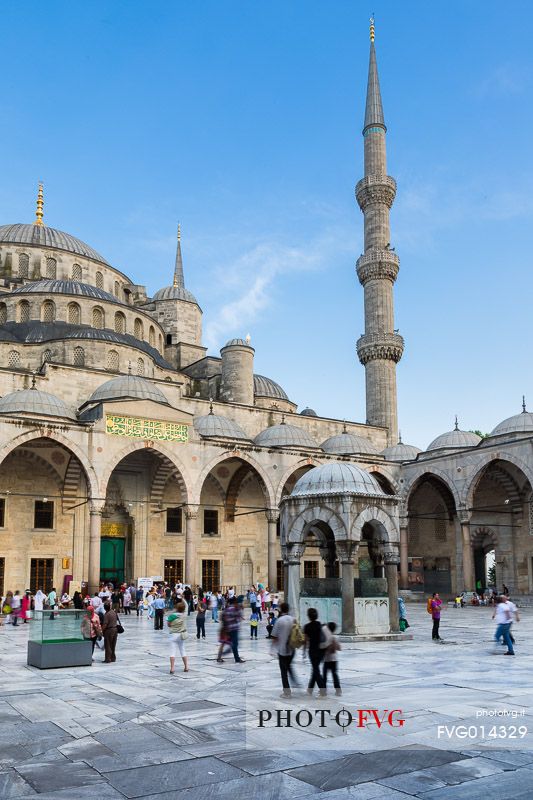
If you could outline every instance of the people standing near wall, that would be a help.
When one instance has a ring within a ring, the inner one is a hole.
[[[12,618],[13,602],[13,591],[8,591],[5,597],[2,602],[2,612],[5,616],[4,624],[8,624],[12,623],[13,617]]]
[[[125,615],[131,614],[131,606],[132,598],[131,593],[129,587],[127,587],[123,594],[122,600],[123,608]]]
[[[81,612],[84,608],[84,604],[82,596],[80,591],[76,590],[73,596],[73,605],[76,612],[74,617],[79,620]]]
[[[84,617],[82,620],[81,627],[82,634],[85,639],[90,639],[92,643],[92,653],[94,657],[94,651],[97,640],[102,636],[102,631],[99,616],[95,611],[93,605],[88,605]]]
[[[136,589],[135,593],[136,609],[136,613],[137,617],[143,614],[144,606],[144,590],[140,587]]]
[[[21,618],[25,624],[30,620],[31,616],[31,607],[32,599],[31,590],[27,589],[22,599],[21,608]]]
[[[209,607],[211,611],[211,616],[212,622],[218,622],[218,598],[216,592],[211,592],[209,599]]]
[[[112,609],[109,601],[105,601],[104,606],[105,613],[102,626],[102,630],[104,638],[105,650],[105,658],[104,663],[111,663],[116,661],[116,657],[115,652],[118,633],[117,627],[119,623],[118,616],[115,610]]]
[[[34,597],[34,611],[43,611],[45,600],[46,602],[46,594],[42,591],[41,587],[39,587]]]
[[[163,597],[158,594],[153,601],[152,606],[154,613],[154,630],[163,630],[163,622],[165,606],[165,601]]]
[[[21,599],[19,590],[16,590],[12,598],[12,602],[11,604],[12,610],[11,614],[12,618],[12,623],[15,628],[18,624],[18,621],[21,615],[22,600]]]

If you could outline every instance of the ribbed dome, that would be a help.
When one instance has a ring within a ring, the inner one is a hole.
[[[247,347],[253,350],[253,349],[249,341],[241,338],[231,338],[223,347],[242,346]]]
[[[490,436],[494,436],[506,434],[517,433],[525,434],[533,432],[533,413],[525,411],[523,412],[508,418],[503,421],[496,426],[491,433]]]
[[[363,454],[379,455],[378,450],[367,438],[346,432],[331,437],[322,443],[321,447],[326,453],[340,455]]]
[[[44,225],[23,224],[0,225],[0,244],[18,244],[42,247],[48,247],[80,255],[100,262],[104,264],[109,264],[99,253],[79,239],[69,234]]]
[[[440,449],[456,449],[476,446],[481,440],[479,436],[472,432],[455,429],[439,436],[431,442],[427,449],[429,451]]]
[[[194,418],[193,423],[195,429],[197,433],[204,437],[214,437],[249,440],[249,438],[237,423],[227,417],[216,415],[212,413],[207,415]]]
[[[60,417],[69,419],[76,420],[76,416],[73,410],[69,409],[63,400],[51,394],[33,388],[31,389],[21,390],[10,393],[0,399],[0,414],[10,414],[27,413],[42,416]]]
[[[282,424],[271,426],[260,433],[254,440],[255,444],[265,447],[288,447],[317,448],[317,444],[305,430],[293,425],[282,423]]]
[[[304,474],[296,483],[290,497],[298,497],[318,495],[328,495],[345,493],[362,495],[383,497],[385,494],[374,477],[364,470],[352,464],[346,463],[333,462],[316,467]]]
[[[300,412],[299,412],[301,416],[305,416],[316,417],[318,416],[316,412],[312,408],[306,407]]]
[[[264,376],[256,374],[254,377],[254,395],[260,397],[267,397],[276,399],[280,399],[288,401],[289,399],[287,395],[280,385],[274,381]]]
[[[193,294],[183,286],[168,286],[159,290],[154,294],[153,299],[155,301],[170,300],[179,300],[193,303],[199,305]]]
[[[19,295],[31,293],[40,293],[51,294],[56,293],[88,297],[109,302],[124,304],[113,295],[103,290],[92,285],[70,280],[50,279],[45,279],[27,283],[10,293]]]
[[[421,451],[419,448],[411,445],[405,444],[400,441],[398,444],[388,447],[382,451],[382,454],[388,461],[399,462],[414,460]]]
[[[142,377],[130,375],[123,375],[109,380],[100,386],[91,396],[87,402],[94,403],[117,399],[127,399],[150,400],[159,403],[163,403],[168,405],[168,401],[162,391],[158,387]]]

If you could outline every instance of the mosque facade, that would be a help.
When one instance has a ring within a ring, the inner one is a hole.
[[[497,580],[519,594],[533,592],[533,415],[525,410],[499,423],[487,438],[456,428],[437,437],[424,452],[399,440],[395,371],[405,344],[395,325],[393,288],[399,271],[399,258],[391,244],[389,216],[397,185],[387,173],[386,131],[372,28],[364,129],[364,175],[356,187],[356,199],[364,217],[364,249],[355,268],[364,293],[365,331],[357,343],[357,355],[365,369],[367,420],[363,423],[324,417],[298,405],[275,380],[255,372],[255,351],[249,338],[231,338],[215,357],[202,344],[202,310],[195,296],[186,288],[179,228],[172,284],[149,296],[144,287],[81,240],[45,224],[43,190],[40,186],[34,223],[0,225],[0,590],[64,587],[153,576],[210,588],[263,583],[283,592],[289,579],[342,577],[344,586],[374,579],[397,583],[403,591],[440,591],[447,595],[485,583],[487,554],[494,554]]]

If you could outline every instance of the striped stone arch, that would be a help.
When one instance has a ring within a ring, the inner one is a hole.
[[[184,480],[181,474],[174,464],[165,456],[160,454],[160,461],[153,478],[151,487],[150,500],[152,511],[161,507],[163,497],[167,486],[169,482],[174,479],[178,483],[184,504],[186,502],[187,492]]]
[[[99,485],[100,497],[105,498],[106,496],[108,482],[113,471],[124,458],[135,452],[148,449],[162,459],[169,462],[174,470],[179,473],[183,483],[184,501],[187,505],[190,501],[190,492],[187,486],[187,472],[180,460],[164,445],[159,442],[141,440],[137,440],[129,444],[111,458],[107,462],[99,478]]]
[[[344,540],[348,538],[348,531],[344,521],[337,512],[326,506],[311,505],[306,508],[289,524],[289,528],[287,532],[287,540],[289,544],[303,543],[306,529],[315,522],[322,522],[328,525],[333,533],[335,540]]]
[[[498,547],[498,536],[492,528],[481,525],[471,529],[471,543],[474,547],[486,544],[488,542],[493,550]]]
[[[265,505],[270,508],[274,506],[274,499],[275,493],[270,478],[264,468],[254,459],[246,453],[236,450],[226,451],[212,459],[204,465],[198,477],[193,491],[191,503],[199,506],[201,493],[204,482],[211,471],[217,466],[225,461],[232,459],[237,459],[247,464],[254,469],[261,479],[264,485],[265,497],[269,500]]]
[[[254,472],[253,468],[245,462],[236,471],[230,480],[227,490],[226,499],[225,518],[227,522],[233,522],[235,517],[235,512],[239,494],[244,485],[254,478],[256,478],[262,491],[266,508],[268,508],[267,504],[269,500],[264,484],[260,475]]]
[[[373,475],[378,474],[384,477],[392,489],[395,495],[399,495],[401,492],[400,484],[398,482],[393,476],[389,469],[381,465],[369,465],[365,467],[366,471]]]
[[[308,457],[286,469],[284,473],[280,476],[278,486],[277,484],[275,499],[275,506],[279,507],[282,498],[285,485],[291,476],[300,469],[307,466],[310,469],[321,465],[321,462],[314,458]]]
[[[440,479],[450,492],[455,502],[456,509],[461,506],[461,498],[458,490],[455,484],[449,475],[445,472],[431,465],[421,465],[411,477],[406,485],[402,489],[402,496],[406,507],[408,507],[409,499],[410,495],[420,480],[425,475],[433,476]]]
[[[472,508],[475,491],[486,469],[492,462],[497,461],[509,462],[519,469],[529,481],[531,487],[533,488],[533,471],[529,465],[510,453],[498,451],[498,454],[492,453],[487,453],[478,460],[476,464],[477,468],[475,473],[471,478],[464,491],[462,499],[462,504],[468,508]]]
[[[63,483],[62,508],[63,513],[67,513],[71,511],[73,506],[76,506],[80,501],[79,494],[79,490],[81,479],[83,472],[82,467],[79,461],[76,457],[71,456],[68,463]]]
[[[225,507],[226,499],[226,493],[222,485],[216,477],[211,473],[209,473],[206,478],[203,485],[210,484],[219,496],[221,505]]]
[[[88,495],[92,498],[99,498],[99,489],[97,477],[94,467],[83,451],[74,443],[60,432],[55,430],[50,434],[46,428],[41,430],[35,430],[19,435],[5,444],[0,449],[0,466],[8,455],[22,445],[27,444],[36,440],[45,439],[49,441],[53,444],[60,445],[78,459],[83,468],[84,474],[88,487]]]
[[[33,450],[20,446],[9,454],[9,457],[23,459],[38,467],[42,471],[57,485],[58,490],[58,494],[62,494],[63,488],[63,478],[50,462],[45,459]]]
[[[395,520],[381,508],[372,506],[366,508],[357,516],[352,525],[350,536],[351,540],[362,541],[362,531],[365,524],[370,523],[380,523],[386,534],[390,543],[398,544],[399,540],[399,531],[398,526]]]

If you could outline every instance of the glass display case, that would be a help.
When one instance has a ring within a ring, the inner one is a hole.
[[[29,625],[28,648],[27,664],[41,669],[58,667],[91,665],[92,661],[92,642],[84,638],[82,631],[82,621],[85,615],[83,611],[72,609],[66,609],[54,610],[48,609],[43,611],[36,611]]]

